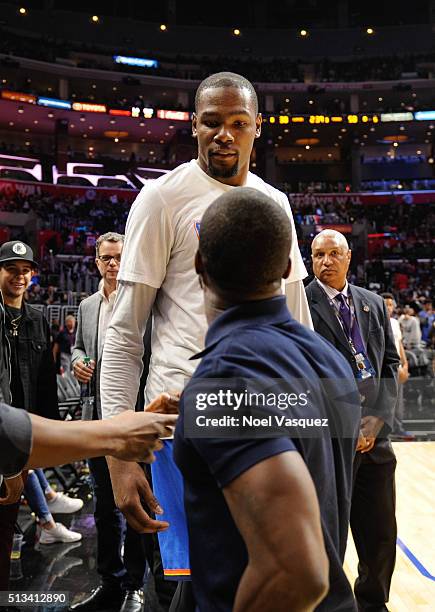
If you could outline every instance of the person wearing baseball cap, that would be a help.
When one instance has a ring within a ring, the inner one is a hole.
[[[41,312],[25,302],[24,296],[37,266],[31,247],[24,242],[16,240],[4,243],[0,248],[0,287],[4,301],[6,335],[9,348],[10,388],[10,404],[18,409],[24,409],[28,412],[50,419],[59,419],[56,372],[51,346],[51,336],[48,322]],[[12,541],[14,525],[18,511],[20,496],[24,486],[24,492],[30,504],[40,519],[41,532],[40,543],[56,541],[76,541],[81,539],[81,534],[73,532],[53,520],[52,512],[74,512],[82,508],[83,502],[52,491],[45,479],[43,473],[38,471],[23,475],[19,474],[8,480],[8,488],[1,500],[0,511],[0,538],[3,544],[0,549],[0,582],[5,590],[9,572],[8,549]]]
[[[0,246],[0,265],[2,265],[6,262],[16,261],[22,261],[29,262],[32,266],[32,270],[38,267],[37,263],[33,258],[33,251],[30,246],[21,241],[9,241]]]

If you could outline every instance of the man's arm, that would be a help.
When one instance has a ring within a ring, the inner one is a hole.
[[[154,460],[153,451],[162,447],[159,438],[173,434],[171,428],[176,424],[177,416],[173,414],[161,414],[157,412],[148,412],[134,413],[129,411],[109,420],[99,421],[64,421],[60,422],[30,414],[32,426],[33,443],[27,466],[28,468],[67,463],[85,458],[89,458],[106,455],[118,457],[124,461],[133,461],[150,462]]]
[[[71,359],[72,367],[78,360],[82,360],[86,355],[83,338],[82,327],[82,304],[80,304],[77,315],[77,325],[76,332],[75,343],[72,350],[72,355]]]
[[[233,612],[280,612],[313,610],[327,594],[329,564],[325,549],[321,526],[319,506],[313,482],[305,464],[297,452],[290,451],[273,456],[256,464],[239,476],[222,490],[234,520],[244,540],[248,551],[249,561],[238,587]]]
[[[287,306],[291,314],[297,321],[311,329],[314,329],[306,295],[302,280],[293,282],[286,283],[285,288]]]
[[[100,389],[103,420],[128,410],[134,410],[142,371],[143,339],[148,318],[158,290],[141,283],[120,281],[112,315],[105,339],[100,380]],[[162,514],[162,510],[153,494],[143,469],[137,464],[129,464],[124,461],[110,457],[107,461],[111,477],[115,503],[122,512],[133,529],[140,532],[155,531],[155,523],[143,508],[142,501],[154,514]]]
[[[146,324],[156,297],[157,290],[145,284],[121,281],[118,284],[117,294],[110,323],[106,334],[103,352],[100,381],[101,402],[103,418],[108,418],[128,409],[134,410],[143,366],[142,357],[144,349],[143,339],[146,328]]]
[[[378,393],[375,405],[371,414],[362,418],[362,425],[361,429],[364,436],[369,444],[362,452],[368,452],[373,448],[376,438],[384,427],[384,423],[391,430],[393,425],[394,415],[398,389],[397,384],[397,371],[400,364],[400,359],[395,344],[392,330],[385,304],[383,302],[381,317],[382,317],[385,342],[385,349],[381,368]]]
[[[72,352],[72,367],[75,378],[81,383],[89,383],[93,376],[95,368],[95,361],[91,360],[88,365],[84,362],[84,358],[87,356],[86,349],[83,338],[83,319],[82,304],[79,305],[77,320],[77,327],[75,343]]]

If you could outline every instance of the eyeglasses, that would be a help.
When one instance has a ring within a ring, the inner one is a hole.
[[[102,261],[105,265],[107,265],[111,262],[112,258],[115,262],[116,263],[120,263],[121,259],[121,255],[109,256],[111,255],[100,255],[102,256],[98,256],[98,259]]]

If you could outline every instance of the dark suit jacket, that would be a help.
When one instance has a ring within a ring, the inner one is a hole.
[[[362,412],[363,416],[371,415],[379,417],[385,422],[387,427],[383,428],[382,435],[386,434],[392,427],[397,394],[397,370],[400,360],[395,345],[392,331],[384,301],[381,297],[372,292],[354,285],[349,285],[356,316],[364,343],[367,348],[368,357],[377,375],[373,385],[373,392],[368,396],[369,400],[364,403]],[[331,306],[325,293],[315,279],[305,288],[315,330],[333,345],[348,361],[356,373],[356,368],[350,347],[345,334]]]

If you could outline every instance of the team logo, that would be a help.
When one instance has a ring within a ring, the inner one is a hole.
[[[195,221],[194,224],[194,228],[198,238],[199,240],[200,230],[200,221]]]
[[[12,247],[13,252],[18,255],[25,255],[27,251],[27,250],[24,244],[20,242],[16,242]]]

